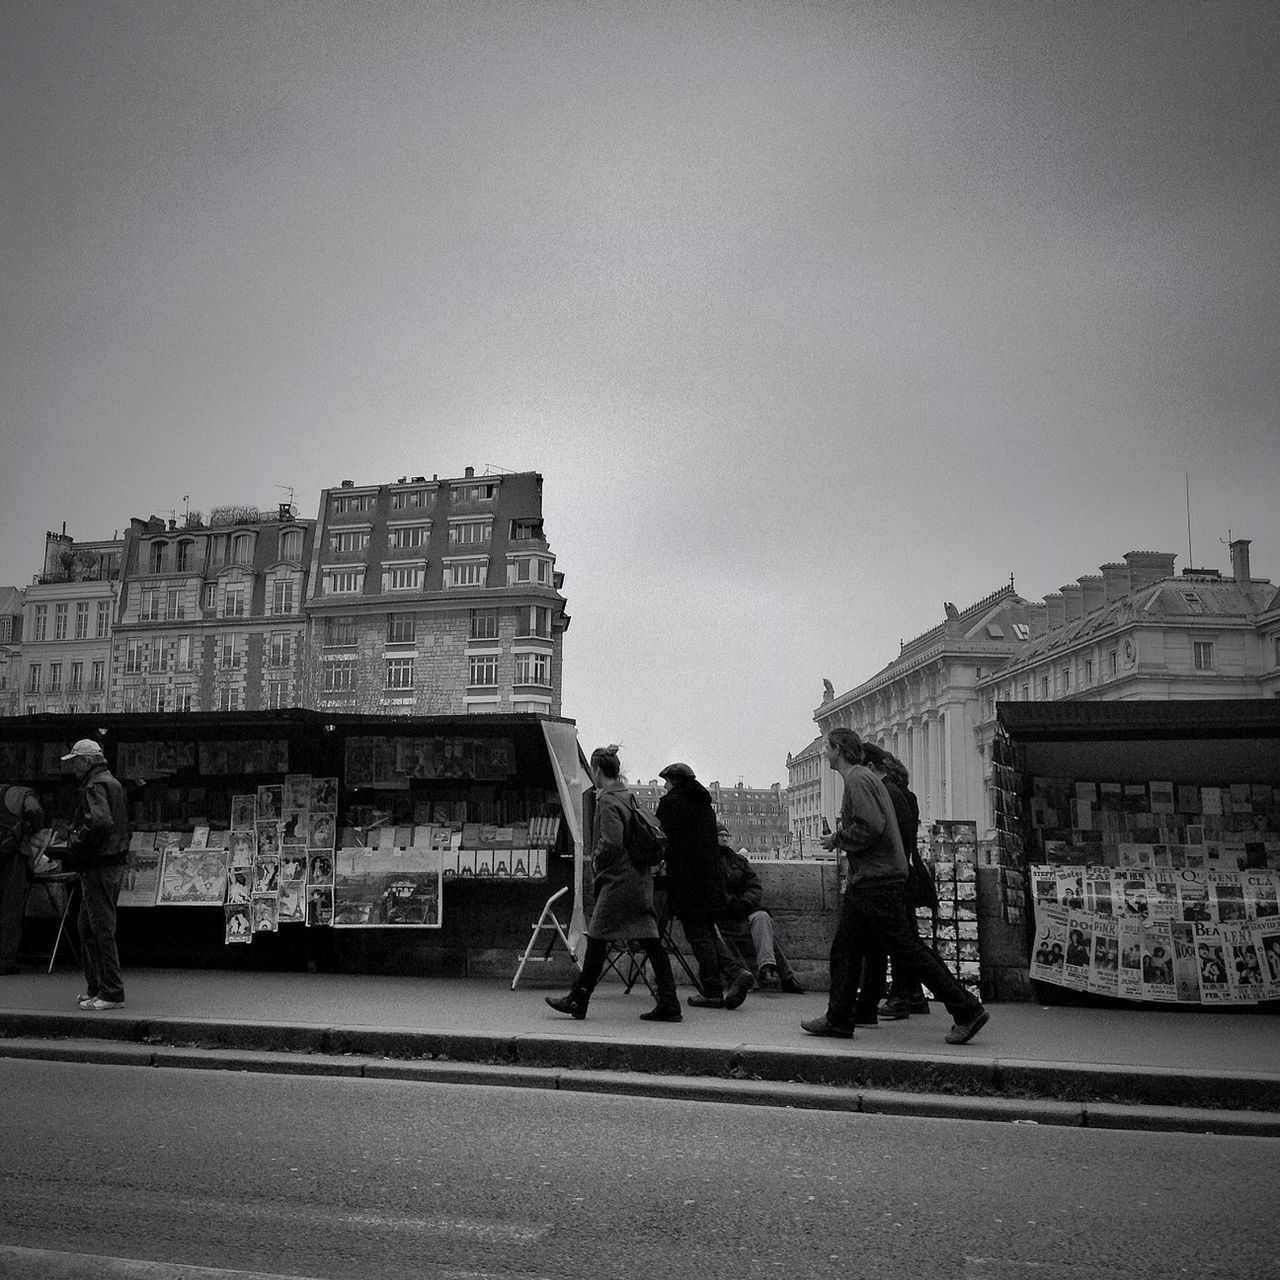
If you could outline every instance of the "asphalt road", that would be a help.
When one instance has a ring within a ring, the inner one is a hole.
[[[1280,1271],[1280,1142],[1267,1139],[1143,1133],[846,1114],[496,1088],[0,1060],[0,1277],[179,1276],[183,1268],[109,1268],[103,1257],[339,1280],[418,1277],[749,1278],[889,1277],[916,1280],[1273,1280]]]

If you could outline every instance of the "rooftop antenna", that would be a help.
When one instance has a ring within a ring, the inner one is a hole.
[[[1194,567],[1194,558],[1192,552],[1191,517],[1191,513],[1189,491],[1189,472],[1185,472],[1186,486],[1186,500],[1187,522],[1188,544],[1188,568]]]
[[[190,515],[190,499],[189,494],[184,494],[182,498],[184,505],[184,520],[189,521]]]
[[[286,492],[288,496],[288,504],[291,510],[294,504],[294,487],[282,484],[276,484],[275,487]]]

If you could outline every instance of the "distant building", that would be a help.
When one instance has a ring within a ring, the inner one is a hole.
[[[306,618],[302,608],[315,521],[298,518],[290,505],[281,505],[271,516],[250,507],[226,507],[212,510],[207,523],[198,517],[184,522],[134,519],[126,535],[120,605],[111,654],[111,710],[165,712],[249,710],[302,705],[306,688]]]
[[[733,847],[759,857],[777,857],[792,851],[784,797],[781,784],[775,783],[768,787],[747,787],[740,783],[728,787],[715,781],[704,784],[711,796],[717,819],[729,829]],[[627,783],[641,805],[652,814],[666,789],[665,781],[658,779],[643,783]]]
[[[24,595],[19,587],[0,587],[0,716],[12,716],[19,712],[19,694],[22,673],[21,662],[21,645]]]
[[[60,533],[47,532],[42,570],[24,593],[16,711],[25,714],[106,711],[108,706],[113,619],[119,593],[123,542],[118,539],[78,542],[64,530]]]
[[[786,793],[787,815],[790,832],[792,852],[800,858],[817,856],[823,852],[818,843],[822,834],[822,797],[823,775],[828,768],[824,751],[825,737],[817,737],[797,754],[787,756],[788,782]]]
[[[305,609],[310,620],[310,706],[344,711],[416,714],[511,712],[561,714],[562,643],[569,621],[560,589],[563,583],[542,525],[542,477],[534,472],[478,476],[470,466],[463,477],[448,479],[420,476],[380,485],[356,485],[352,480],[322,492]]]
[[[1247,539],[1232,542],[1232,576],[1226,579],[1218,570],[1193,569],[1174,575],[1175,553],[1134,551],[1033,604],[1016,594],[1011,584],[963,611],[947,604],[945,621],[905,645],[894,661],[851,691],[824,699],[813,716],[823,734],[841,724],[896,754],[908,768],[925,824],[938,820],[975,820],[982,840],[994,837],[991,755],[999,701],[1107,700],[1269,697],[1280,695],[1280,593],[1266,580],[1251,577]],[[821,770],[821,813],[833,822],[841,799],[838,775]]]

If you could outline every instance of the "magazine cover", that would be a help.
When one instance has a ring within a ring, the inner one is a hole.
[[[1221,925],[1219,931],[1228,970],[1228,978],[1234,990],[1234,997],[1238,1002],[1253,1003],[1260,998],[1264,986],[1262,966],[1264,962],[1259,954],[1253,926],[1247,923],[1232,925]]]
[[[1057,868],[1058,885],[1057,894],[1059,903],[1071,911],[1082,912],[1085,907],[1083,874],[1079,869]]]
[[[280,852],[280,844],[281,840],[279,823],[274,821],[259,821],[256,826],[257,847],[256,856],[278,857]]]
[[[227,891],[225,855],[221,851],[172,848],[164,850],[156,901],[157,906],[221,906],[225,902]]]
[[[1121,999],[1142,1000],[1142,947],[1143,923],[1138,917],[1129,916],[1116,919],[1119,950],[1119,964],[1117,994]]]
[[[252,899],[252,924],[254,933],[274,933],[277,929],[277,897],[276,893],[264,894],[255,893]]]
[[[1254,930],[1263,970],[1264,981],[1262,998],[1267,1000],[1280,998],[1280,923],[1275,920],[1255,923]]]
[[[252,896],[253,872],[251,867],[234,867],[229,870],[228,875],[227,904],[232,905],[247,906]]]
[[[252,934],[249,913],[248,904],[225,905],[225,926],[224,939],[226,944],[250,942]]]
[[[257,820],[257,804],[256,795],[234,795],[232,799],[231,820],[231,830],[236,831],[254,831]]]
[[[1149,921],[1143,928],[1142,943],[1142,988],[1144,1000],[1173,1002],[1176,998],[1173,976],[1173,949],[1169,923]]]
[[[284,780],[282,806],[284,810],[306,810],[310,808],[312,777],[308,774],[288,774]]]
[[[309,816],[307,828],[307,846],[311,849],[331,849],[335,848],[336,824],[334,815],[326,813],[313,813]]]
[[[1087,989],[1092,949],[1093,917],[1082,911],[1069,911],[1067,941],[1064,963],[1064,984],[1080,991]]]
[[[1238,871],[1210,871],[1207,875],[1211,903],[1215,920],[1225,924],[1243,922],[1247,917],[1244,896],[1244,884],[1242,874]]]
[[[441,857],[435,850],[411,850],[402,851],[341,851],[334,858],[333,921],[334,927],[441,927]]]
[[[1121,880],[1120,887],[1118,909],[1120,915],[1142,921],[1148,919],[1149,911],[1148,886],[1145,876],[1130,874]]]
[[[304,847],[300,847],[286,843],[282,850],[280,859],[279,876],[282,885],[288,881],[305,881],[307,873],[307,851]]]
[[[1175,922],[1169,925],[1173,949],[1175,998],[1180,1003],[1196,1003],[1200,1002],[1199,968],[1196,951],[1196,942],[1193,924],[1189,922]]]
[[[1202,874],[1185,869],[1178,874],[1179,918],[1186,922],[1208,922],[1211,918],[1211,908],[1208,886]]]
[[[1119,949],[1117,920],[1108,916],[1094,918],[1092,957],[1087,983],[1087,991],[1108,996],[1117,996],[1118,989]]]
[[[282,843],[290,841],[297,841],[305,844],[308,831],[308,810],[286,808],[282,811],[280,824]]]
[[[1280,879],[1273,871],[1246,871],[1243,876],[1244,894],[1247,918],[1261,920],[1277,917],[1280,913]]]
[[[1179,902],[1177,872],[1165,869],[1154,869],[1147,878],[1149,901],[1148,918],[1153,921],[1168,922],[1178,918]]]
[[[154,842],[150,848],[132,848],[125,869],[124,878],[118,899],[118,906],[139,907],[155,907],[161,870],[162,852],[154,847]]]
[[[1228,1003],[1232,997],[1225,952],[1220,931],[1221,926],[1214,923],[1197,923],[1192,926],[1195,932],[1197,959],[1199,965],[1201,1001],[1206,1004]]]
[[[254,861],[253,872],[253,895],[256,900],[259,895],[269,894],[274,896],[278,889],[280,861],[278,857],[264,857],[260,856]]]
[[[278,898],[277,919],[279,924],[294,923],[306,923],[306,887],[304,879],[281,881]]]
[[[263,785],[258,788],[257,795],[257,817],[259,823],[270,821],[274,822],[280,820],[283,809],[283,787],[279,785]]]
[[[1109,917],[1113,915],[1113,883],[1110,875],[1099,875],[1091,874],[1086,881],[1086,908],[1095,915]]]
[[[337,814],[337,777],[311,777],[307,807],[313,813],[323,812]]]
[[[308,886],[332,886],[334,878],[334,853],[329,850],[311,850],[308,854],[307,876],[306,877]]]
[[[333,921],[333,887],[309,887],[307,891],[307,926],[331,926]]]
[[[230,862],[233,867],[250,867],[257,852],[257,835],[254,829],[231,831],[230,856]]]

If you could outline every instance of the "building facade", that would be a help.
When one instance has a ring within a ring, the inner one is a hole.
[[[788,783],[786,793],[787,813],[792,852],[799,858],[816,857],[824,853],[819,844],[822,834],[822,818],[823,775],[828,768],[824,752],[825,738],[817,737],[797,754],[787,756]]]
[[[306,689],[306,616],[302,610],[315,521],[298,518],[291,506],[280,506],[273,518],[249,508],[227,508],[211,512],[209,522],[134,518],[125,537],[119,611],[111,648],[110,710],[160,712],[253,710],[302,705]]]
[[[123,542],[117,539],[78,543],[64,531],[46,534],[43,567],[24,594],[20,656],[17,662],[19,681],[15,710],[20,714],[107,711],[110,687],[110,664],[113,623],[120,588]]]
[[[704,784],[710,794],[718,822],[724,824],[729,830],[733,847],[757,858],[775,858],[790,854],[791,846],[785,798],[781,784],[775,783],[768,787],[749,787],[740,782],[732,786],[723,786],[718,780]],[[666,789],[666,783],[659,778],[645,783],[627,783],[644,809],[653,814]]]
[[[0,717],[17,715],[19,708],[19,692],[22,678],[21,659],[21,646],[24,594],[19,587],[0,587]]]
[[[542,526],[542,477],[534,472],[478,476],[468,467],[463,478],[402,478],[393,484],[357,485],[350,480],[322,493],[305,607],[310,622],[308,706],[332,710],[425,715],[510,712],[561,713],[563,635],[569,622],[561,589],[563,582]]]
[[[962,612],[947,605],[945,622],[902,647],[897,659],[859,687],[838,696],[830,691],[813,716],[823,734],[841,724],[898,755],[909,769],[925,825],[937,820],[975,820],[981,840],[995,837],[991,760],[998,704],[1009,701],[1106,700],[1273,697],[1280,694],[1280,593],[1266,580],[1251,577],[1247,539],[1231,543],[1232,574],[1196,568],[1175,575],[1175,553],[1135,551],[1033,603],[1017,595],[1011,584]],[[821,812],[833,823],[841,799],[838,775],[822,771]]]

